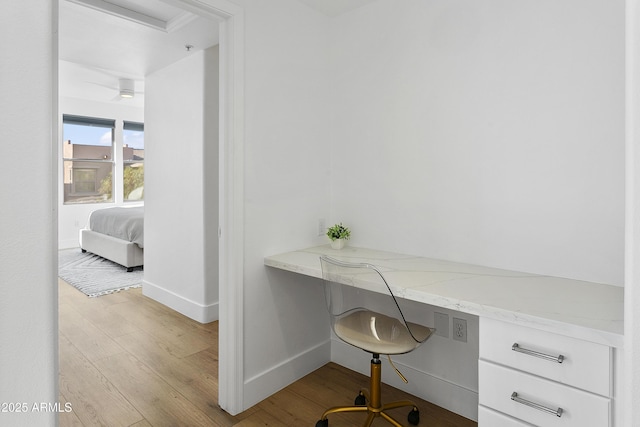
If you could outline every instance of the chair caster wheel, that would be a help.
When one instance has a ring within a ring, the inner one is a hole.
[[[420,420],[419,411],[415,406],[409,413],[408,416],[408,422],[412,425],[418,425]]]
[[[328,427],[328,419],[323,419],[325,420],[320,420],[316,423],[316,427]]]
[[[354,405],[357,406],[365,406],[366,404],[366,398],[362,392],[360,392],[358,396],[355,398]]]

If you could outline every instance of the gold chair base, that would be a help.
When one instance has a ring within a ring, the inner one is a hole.
[[[415,407],[414,403],[410,401],[399,401],[388,404],[382,406],[382,408],[373,408],[369,406],[339,406],[328,409],[322,416],[322,420],[325,420],[329,414],[345,412],[367,412],[368,416],[363,424],[363,427],[370,427],[376,417],[382,417],[392,425],[396,427],[405,427],[390,415],[384,411],[400,407]]]
[[[381,417],[396,427],[405,427],[385,411],[402,407],[411,407],[417,411],[417,408],[414,402],[408,400],[391,402],[383,405],[381,402],[381,364],[379,359],[374,354],[374,359],[371,360],[370,393],[365,389],[359,391],[366,397],[367,405],[336,406],[325,411],[322,416],[321,421],[326,420],[328,415],[334,413],[357,412],[366,412],[368,415],[362,427],[370,427],[376,417]]]

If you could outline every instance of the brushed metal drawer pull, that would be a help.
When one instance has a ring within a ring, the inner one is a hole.
[[[529,355],[547,360],[552,361],[559,363],[563,363],[565,357],[562,355],[555,356],[520,347],[518,343],[514,343],[512,346],[512,350],[518,352]]]
[[[522,398],[518,396],[517,392],[512,392],[511,399],[516,402],[550,414],[556,415],[557,417],[561,417],[563,413],[563,408],[553,409],[549,408]]]

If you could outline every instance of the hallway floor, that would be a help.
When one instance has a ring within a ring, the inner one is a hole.
[[[90,299],[60,279],[59,295],[60,404],[71,403],[71,412],[60,414],[60,427],[87,426],[190,426],[252,427],[257,426],[313,426],[327,407],[351,403],[359,388],[367,384],[368,378],[331,362],[237,416],[231,416],[218,407],[218,323],[200,324],[142,295],[141,288]],[[383,386],[383,400],[413,399],[421,409],[421,425],[427,427],[477,427],[476,423],[390,387]],[[363,414],[341,414],[330,417],[330,427],[350,427],[362,424]],[[397,409],[394,413],[400,421],[406,422],[407,409]],[[389,425],[378,418],[373,426]]]

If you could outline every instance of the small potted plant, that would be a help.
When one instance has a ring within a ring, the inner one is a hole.
[[[328,236],[331,241],[331,245],[333,249],[342,249],[347,241],[350,237],[350,231],[347,227],[340,223],[328,228],[326,235]]]

